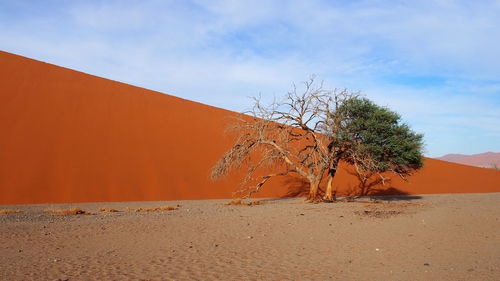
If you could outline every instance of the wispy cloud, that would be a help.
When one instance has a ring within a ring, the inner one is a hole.
[[[0,1],[0,48],[9,51],[94,74],[234,110],[242,110],[248,105],[247,97],[260,93],[269,96],[287,91],[292,82],[301,81],[315,73],[331,87],[347,87],[353,90],[360,90],[369,97],[398,111],[416,129],[426,133],[429,155],[435,156],[449,152],[475,153],[490,150],[499,151],[500,97],[500,28],[500,5],[498,1],[287,1],[231,1],[227,0],[201,1],[46,1],[42,3],[30,1]],[[483,140],[474,145],[462,135],[477,136]],[[446,141],[457,143],[450,148]]]

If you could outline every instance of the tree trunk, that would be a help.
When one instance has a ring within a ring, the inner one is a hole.
[[[367,180],[368,179],[364,178],[360,180],[360,196],[366,196],[367,194]]]
[[[332,201],[336,200],[334,198],[332,184],[333,178],[329,173],[328,178],[328,180],[326,189],[325,194],[323,198],[323,200],[328,201]]]
[[[310,181],[310,189],[308,199],[308,201],[312,202],[316,202],[318,200],[317,195],[318,197],[318,193],[319,183],[316,181]]]
[[[328,173],[328,180],[326,189],[325,194],[323,198],[326,201],[332,201],[336,200],[336,190],[334,193],[333,188],[333,178],[334,178],[336,173],[336,169],[330,169]]]
[[[332,201],[336,200],[336,190],[334,193],[333,188],[333,180],[336,174],[337,169],[339,161],[337,157],[332,163],[330,168],[328,172],[328,179],[327,186],[323,200],[328,201]]]

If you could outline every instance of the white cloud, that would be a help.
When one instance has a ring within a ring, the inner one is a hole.
[[[448,139],[456,137],[457,131],[442,129],[463,126],[469,133],[498,135],[500,83],[500,57],[498,53],[500,46],[500,7],[497,1],[338,1],[262,1],[199,1],[76,1],[66,2],[55,9],[49,6],[35,16],[26,17],[0,17],[0,48],[5,50],[112,79],[235,110],[245,109],[249,97],[262,92],[266,97],[288,91],[291,82],[299,82],[316,73],[332,87],[347,87],[353,90],[361,90],[370,97],[397,110],[416,128],[423,130],[433,139],[442,139],[434,135],[445,131]],[[398,75],[442,77],[445,83],[423,88],[410,83],[396,84],[385,78]],[[430,151],[440,151],[446,146],[442,145]]]

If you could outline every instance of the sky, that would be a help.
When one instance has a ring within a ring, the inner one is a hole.
[[[472,154],[490,151],[500,152],[500,1],[459,1],[443,0],[397,1],[357,0],[321,1],[237,1],[223,0],[197,1],[182,0],[176,1],[80,0],[66,1],[0,0],[0,50],[5,51],[203,103],[236,111],[245,111],[251,104],[251,97],[259,95],[266,99],[285,94],[294,82],[298,84],[314,74],[329,89],[339,88],[361,93],[370,99],[399,113],[414,131],[424,134],[426,156],[435,157],[450,153]]]

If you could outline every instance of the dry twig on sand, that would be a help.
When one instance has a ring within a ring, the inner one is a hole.
[[[265,204],[261,201],[253,201],[245,202],[240,198],[236,198],[238,199],[233,199],[233,200],[226,203],[223,205],[231,205],[248,206],[252,206]]]
[[[165,211],[169,211],[176,210],[181,206],[179,205],[175,206],[177,207],[166,206],[160,207],[142,208],[135,209],[135,212],[148,212]],[[130,209],[131,211],[134,209]]]
[[[0,209],[0,215],[9,214],[13,214],[20,213],[24,212],[24,211],[17,209]]]
[[[111,208],[103,207],[99,209],[99,212],[119,212],[121,211],[113,208]]]
[[[92,213],[86,211],[79,208],[64,209],[54,208],[47,208],[43,211],[50,215],[55,216],[74,215],[91,215]]]

